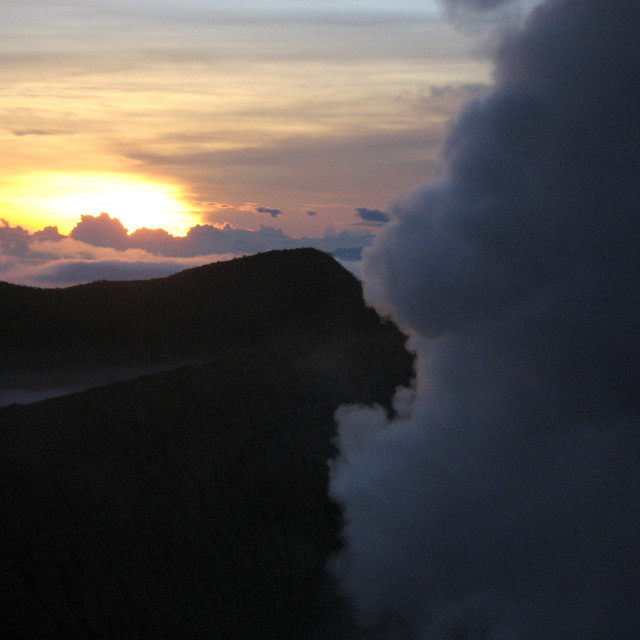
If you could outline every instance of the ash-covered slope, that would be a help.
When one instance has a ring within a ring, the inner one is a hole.
[[[325,570],[329,555],[339,547],[340,512],[327,498],[327,459],[333,454],[334,410],[343,402],[388,403],[395,387],[411,378],[412,362],[399,332],[363,306],[358,282],[325,255],[304,251],[274,253],[193,270],[151,283],[101,283],[52,292],[31,291],[32,300],[60,300],[45,307],[56,322],[72,312],[123,332],[110,340],[116,351],[125,343],[144,358],[171,351],[159,336],[170,335],[205,362],[29,405],[14,405],[0,410],[0,635],[13,638],[208,638],[339,638],[355,632]],[[157,342],[146,340],[139,351],[115,308],[117,298],[134,334],[146,323]],[[105,348],[85,336],[103,334],[96,325],[75,341],[82,355]],[[64,353],[62,337],[49,354]],[[164,321],[154,315],[162,308]]]

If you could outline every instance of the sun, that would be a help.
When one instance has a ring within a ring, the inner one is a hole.
[[[80,220],[82,215],[97,216],[103,212],[108,213],[113,218],[118,218],[130,232],[142,227],[153,228],[162,228],[175,235],[184,235],[188,229],[199,221],[197,214],[187,203],[180,188],[175,185],[153,181],[148,177],[107,173],[73,174],[51,174],[29,175],[11,189],[3,193],[2,209],[6,211],[9,199],[12,211],[18,215],[19,221],[27,227],[57,226],[62,233],[68,233]]]

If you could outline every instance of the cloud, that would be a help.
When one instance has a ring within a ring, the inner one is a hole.
[[[331,252],[333,256],[337,259],[341,261],[348,262],[359,262],[362,257],[362,247],[352,247],[348,248],[337,248]]]
[[[61,261],[55,264],[50,264],[48,269],[40,269],[34,279],[41,287],[50,284],[71,283],[75,284],[90,282],[98,280],[134,280],[164,277],[178,272],[188,267],[182,263],[152,260],[87,260],[83,261]]]
[[[29,235],[28,231],[19,226],[15,227],[11,227],[8,221],[4,219],[0,219],[0,250],[2,254],[13,256],[24,256],[29,250]]]
[[[129,244],[128,231],[117,218],[111,218],[107,213],[103,212],[98,216],[82,215],[81,220],[71,231],[70,236],[74,239],[99,247],[111,247],[117,249],[125,249]]]
[[[452,113],[459,109],[467,102],[486,92],[491,86],[481,83],[463,83],[459,84],[435,84],[424,86],[412,91],[405,90],[395,98],[397,102],[408,105],[413,111],[421,115],[427,112],[431,114],[438,114],[449,119]]]
[[[409,103],[407,110],[411,124],[406,129],[385,131],[354,127],[348,132],[339,131],[330,135],[300,135],[268,140],[261,144],[194,153],[191,147],[169,154],[160,154],[142,150],[127,149],[127,156],[143,164],[151,171],[182,176],[205,201],[210,189],[210,175],[213,170],[225,184],[236,184],[238,175],[258,193],[269,199],[281,198],[284,192],[290,200],[286,206],[295,206],[296,202],[324,202],[329,192],[336,201],[358,204],[359,194],[364,193],[375,202],[387,202],[398,193],[398,188],[410,188],[435,166],[437,152],[443,138],[445,124],[451,114],[451,103],[459,104],[460,98],[438,97],[437,113],[425,123],[415,124],[415,107]],[[398,105],[394,95],[389,101],[396,113]],[[216,213],[222,208],[218,205],[210,207]],[[242,225],[250,224],[246,218],[240,217]],[[233,208],[243,211],[249,211],[236,204]],[[210,216],[211,223],[221,221]],[[255,213],[255,202],[250,211]]]
[[[0,227],[0,279],[20,284],[39,286],[63,286],[100,279],[136,279],[166,275],[197,264],[275,249],[313,247],[332,254],[338,251],[343,258],[353,261],[359,256],[362,248],[370,245],[374,236],[367,230],[345,230],[339,233],[329,227],[323,236],[295,238],[278,229],[263,225],[255,230],[235,228],[229,224],[219,227],[205,224],[192,227],[185,236],[174,236],[163,229],[141,228],[129,235],[118,219],[104,213],[99,216],[84,215],[68,237],[60,234],[56,227],[48,227],[32,234],[19,226],[13,227],[5,220]]]
[[[322,237],[311,238],[307,237],[297,238],[288,235],[280,229],[262,225],[256,230],[238,229],[227,223],[222,227],[206,224],[192,226],[184,237],[174,236],[163,229],[141,228],[129,235],[119,220],[103,213],[98,216],[83,215],[82,220],[71,232],[72,238],[97,247],[110,247],[117,250],[132,249],[141,249],[151,254],[170,257],[190,257],[215,254],[250,254],[273,249],[285,249],[311,246],[330,252],[336,249],[360,249],[371,244],[373,237],[369,232],[358,232],[344,231],[339,234],[331,232]],[[242,205],[246,207],[255,205]]]
[[[32,235],[33,239],[40,241],[48,241],[57,242],[62,240],[66,237],[59,233],[57,226],[48,226],[43,229],[35,232]]]
[[[20,130],[12,130],[13,135],[17,137],[34,136],[44,136],[57,135],[58,132],[41,129],[24,129]]]
[[[31,253],[21,257],[9,256],[0,254],[0,280],[20,284],[39,287],[54,287],[67,286],[100,280],[133,280],[163,277],[191,267],[232,258],[234,254],[221,254],[190,257],[159,257],[139,249],[116,249],[92,246],[66,237],[62,240],[36,242],[44,250],[40,253]]]
[[[389,221],[389,217],[387,213],[377,209],[370,209],[361,207],[356,209],[357,215],[361,220],[361,222],[356,224],[370,226],[382,226]]]
[[[283,212],[279,209],[275,208],[271,208],[260,206],[255,207],[255,209],[256,213],[265,213],[269,215],[274,218],[275,218],[282,214]]]
[[[337,414],[340,455],[331,465],[331,495],[344,506],[346,548],[333,567],[362,622],[383,637],[449,640],[455,638],[605,640],[636,636],[640,627],[638,567],[640,411],[640,285],[638,197],[640,190],[640,118],[637,114],[640,6],[636,1],[549,0],[532,11],[523,27],[509,31],[498,46],[494,88],[467,105],[452,126],[443,150],[439,181],[419,188],[394,204],[390,222],[364,256],[363,275],[366,301],[393,318],[410,334],[410,346],[418,353],[415,386],[397,393],[393,417],[380,408],[345,407]]]

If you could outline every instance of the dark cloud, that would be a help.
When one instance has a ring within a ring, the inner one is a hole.
[[[130,247],[142,249],[153,254],[169,256],[180,254],[180,239],[163,229],[157,229],[139,228],[131,234],[128,242]]]
[[[117,249],[126,249],[129,245],[128,231],[117,218],[111,218],[107,213],[103,212],[99,216],[83,215],[70,234],[73,239],[99,247],[109,247]]]
[[[17,227],[11,227],[8,221],[4,219],[0,219],[0,250],[2,254],[19,257],[24,256],[29,252],[29,235],[28,231],[19,226]]]
[[[257,206],[254,210],[258,213],[265,213],[269,215],[274,218],[275,218],[282,214],[282,210],[275,208],[270,208],[261,206]]]
[[[365,255],[364,278],[366,299],[404,326],[418,355],[415,388],[398,393],[393,420],[378,408],[343,408],[338,416],[341,456],[332,465],[331,494],[345,506],[345,550],[334,567],[363,620],[383,636],[449,640],[453,638],[611,640],[639,635],[639,572],[640,410],[640,215],[640,117],[636,106],[640,88],[640,4],[635,1],[549,0],[532,11],[524,27],[507,35],[498,51],[494,90],[467,105],[454,124],[444,147],[440,181],[419,189],[393,206],[392,221]]]
[[[57,226],[48,226],[43,229],[32,234],[33,239],[40,241],[45,241],[58,242],[62,240],[65,236],[59,233]]]
[[[357,216],[361,219],[360,225],[377,226],[381,226],[385,224],[389,221],[389,217],[387,213],[377,209],[370,209],[362,207],[356,208]]]

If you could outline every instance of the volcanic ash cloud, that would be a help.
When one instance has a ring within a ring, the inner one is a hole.
[[[640,529],[639,411],[640,393],[640,120],[637,102],[640,95],[640,4],[634,0],[550,0],[533,9],[523,27],[506,35],[496,55],[495,85],[489,93],[467,105],[453,125],[443,151],[440,180],[415,191],[393,206],[390,222],[364,259],[365,298],[407,331],[418,358],[415,388],[398,392],[394,418],[377,408],[344,407],[337,413],[340,455],[331,464],[331,496],[344,506],[346,547],[333,564],[344,592],[352,599],[360,621],[384,638],[527,640],[615,640],[640,636],[640,556],[637,533]]]

